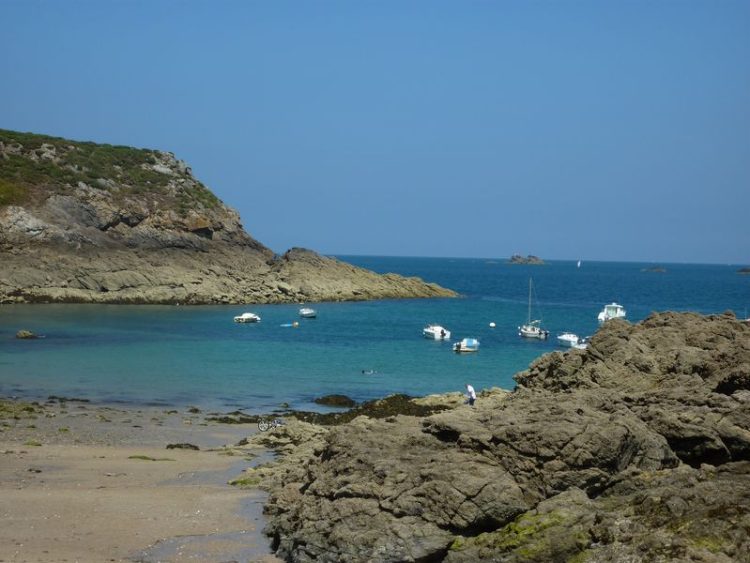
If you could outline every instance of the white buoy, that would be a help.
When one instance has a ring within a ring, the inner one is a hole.
[[[496,326],[495,322],[490,322],[489,325],[490,328],[495,328]]]

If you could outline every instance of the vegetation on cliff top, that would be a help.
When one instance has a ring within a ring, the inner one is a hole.
[[[146,195],[162,199],[166,205],[172,205],[182,213],[197,207],[213,208],[219,204],[218,198],[200,182],[193,178],[187,166],[177,162],[171,154],[155,150],[88,142],[80,142],[51,136],[0,129],[0,205],[35,203],[51,193],[68,194],[81,183],[120,197]],[[182,167],[176,171],[172,169],[175,163]],[[180,182],[185,178],[190,178],[191,182]]]

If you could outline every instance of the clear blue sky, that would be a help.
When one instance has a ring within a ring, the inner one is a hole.
[[[454,2],[352,1],[341,2],[55,1],[0,0],[0,127],[73,138],[169,150],[192,165],[194,173],[241,214],[247,231],[277,252],[302,245],[329,254],[505,257],[515,252],[548,258],[749,263],[750,251],[750,1],[738,1]]]

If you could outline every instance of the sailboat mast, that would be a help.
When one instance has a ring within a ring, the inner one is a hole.
[[[531,300],[532,284],[532,280],[530,277],[529,282],[529,288],[528,309],[528,324],[532,323],[531,322]]]

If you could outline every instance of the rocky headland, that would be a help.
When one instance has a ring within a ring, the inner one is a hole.
[[[297,247],[279,256],[246,233],[237,213],[225,205],[195,177],[187,164],[162,151],[81,142],[0,129],[0,302],[179,303],[262,303],[357,300],[384,298],[451,297],[456,293],[434,284],[393,274],[380,275]]]
[[[332,417],[317,425],[291,419],[287,425],[242,441],[249,447],[263,445],[277,449],[278,461],[251,469],[238,482],[269,489],[267,530],[278,556],[288,561],[701,561],[722,562],[750,560],[750,328],[730,314],[705,316],[687,313],[654,314],[635,326],[619,319],[608,322],[592,337],[588,349],[549,353],[515,376],[518,388],[511,393],[489,392],[480,396],[474,407],[462,404],[460,394],[421,400],[432,408],[426,414],[359,416],[341,425]]]

